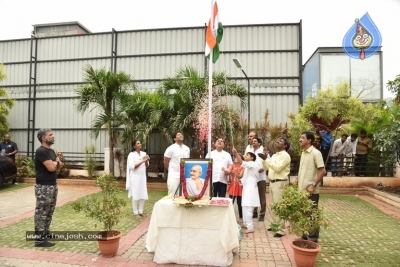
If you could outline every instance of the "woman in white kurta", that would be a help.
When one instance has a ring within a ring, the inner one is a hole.
[[[245,162],[242,162],[240,155],[234,147],[232,151],[239,163],[241,162],[244,169],[243,179],[236,179],[239,183],[239,184],[243,186],[242,197],[243,225],[248,229],[243,232],[250,233],[254,232],[254,227],[252,218],[253,214],[253,209],[260,206],[260,202],[258,190],[257,181],[259,167],[257,163],[255,162],[256,158],[255,154],[251,152],[247,152],[244,157]]]
[[[146,169],[149,164],[149,157],[145,152],[141,151],[142,145],[139,140],[133,140],[132,145],[133,150],[129,154],[127,160],[126,188],[129,192],[128,193],[128,197],[132,197],[132,203],[134,215],[138,218],[143,216],[144,201],[148,199]],[[139,208],[137,208],[137,205],[139,201]]]

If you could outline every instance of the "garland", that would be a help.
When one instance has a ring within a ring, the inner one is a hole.
[[[186,186],[186,181],[185,177],[184,170],[185,161],[181,161],[180,164],[180,177],[183,189],[183,193],[184,197],[190,202],[184,205],[185,208],[193,208],[193,204],[191,202],[198,200],[202,198],[208,186],[212,171],[212,161],[208,162],[208,164],[205,182],[205,187],[204,185],[199,195],[188,195],[187,189]]]

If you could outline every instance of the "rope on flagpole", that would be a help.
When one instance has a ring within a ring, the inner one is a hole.
[[[233,128],[232,121],[232,117],[231,119],[232,113],[231,115],[230,101],[228,101],[228,96],[229,98],[228,91],[228,80],[225,74],[225,94],[228,104],[228,113],[230,130],[231,142],[233,148],[234,146],[233,132],[232,129]],[[237,192],[236,191],[237,183],[238,182],[231,180],[230,186],[233,182],[233,193]],[[232,179],[232,176],[236,178],[237,172],[236,174],[235,168],[236,170],[236,166],[234,163],[234,166],[232,170],[234,173],[231,177]],[[233,194],[233,198],[235,197]],[[224,64],[225,66],[225,61]]]
[[[226,75],[225,78],[225,95],[227,100],[228,106],[227,105],[228,109],[229,125],[230,126],[229,129],[230,130],[231,142],[232,146],[234,146],[233,134],[232,130],[233,126],[232,124],[232,120],[231,116],[232,116],[230,104],[230,102],[227,98],[231,96],[228,93],[228,86],[227,82],[228,82]]]

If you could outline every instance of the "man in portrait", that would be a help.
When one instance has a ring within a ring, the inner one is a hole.
[[[193,165],[190,171],[190,178],[186,178],[186,185],[187,191],[189,195],[196,195],[200,194],[200,193],[203,188],[204,184],[204,180],[200,177],[202,174],[202,167],[199,165]]]

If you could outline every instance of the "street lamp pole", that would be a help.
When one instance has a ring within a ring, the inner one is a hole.
[[[242,71],[246,78],[248,83],[248,92],[247,97],[248,97],[247,101],[248,105],[247,113],[248,117],[248,133],[250,133],[250,81],[247,75],[243,69],[241,64],[238,59],[234,58],[233,61],[238,68]]]

